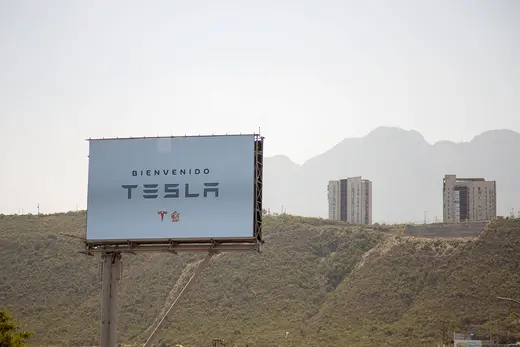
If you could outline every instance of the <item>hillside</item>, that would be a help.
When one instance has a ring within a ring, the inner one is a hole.
[[[485,333],[491,315],[493,331],[502,336],[520,334],[520,322],[515,322],[514,312],[520,313],[520,306],[493,299],[497,296],[518,297],[520,286],[520,220],[496,220],[477,238],[426,239],[403,236],[403,228],[373,230],[331,221],[283,215],[265,218],[266,243],[262,254],[222,254],[215,257],[203,274],[199,285],[187,294],[159,337],[164,342],[181,343],[185,346],[209,346],[212,338],[221,337],[228,341],[256,346],[339,346],[370,346],[371,341],[390,346],[423,344],[430,347],[441,338],[441,321],[451,329],[464,328]],[[100,285],[96,259],[77,253],[81,248],[80,240],[59,236],[60,232],[80,236],[85,226],[85,212],[48,215],[0,216],[0,307],[6,307],[30,329],[35,332],[35,343],[74,346],[95,345],[99,338]],[[124,275],[120,291],[119,332],[122,343],[143,343],[147,336],[145,331],[168,305],[175,288],[180,288],[203,255],[124,255]]]
[[[488,131],[477,136],[467,143],[457,143],[443,141],[430,145],[418,131],[407,131],[397,128],[379,127],[363,138],[348,138],[326,152],[308,160],[302,165],[297,165],[284,156],[266,157],[264,165],[264,207],[279,213],[282,204],[288,213],[313,217],[328,217],[327,192],[327,181],[353,176],[362,176],[373,181],[373,222],[399,223],[410,222],[422,222],[426,210],[428,220],[432,223],[437,216],[442,221],[442,180],[445,174],[451,173],[467,177],[481,177],[497,181],[497,213],[508,217],[512,208],[517,212],[520,208],[518,201],[520,166],[511,156],[511,148],[520,148],[520,134],[509,130]]]

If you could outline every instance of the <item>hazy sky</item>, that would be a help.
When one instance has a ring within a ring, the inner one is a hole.
[[[0,212],[35,211],[37,202],[41,203],[43,212],[67,210],[86,207],[87,137],[144,136],[216,133],[252,133],[260,127],[266,138],[266,155],[285,154],[298,163],[325,151],[346,137],[360,137],[378,126],[387,125],[419,130],[430,143],[443,139],[466,141],[482,131],[499,128],[520,129],[520,1],[509,0],[310,1],[206,1],[0,0]]]

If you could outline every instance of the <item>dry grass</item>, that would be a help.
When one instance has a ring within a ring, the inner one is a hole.
[[[219,337],[232,343],[254,346],[364,346],[383,341],[389,346],[406,345],[411,346],[419,342],[432,345],[440,339],[439,321],[446,321],[455,329],[459,325],[485,328],[491,314],[499,334],[506,336],[520,332],[511,317],[514,308],[493,298],[497,296],[515,296],[520,288],[520,222],[516,220],[495,221],[478,239],[422,239],[402,236],[402,227],[367,228],[319,219],[283,216],[265,218],[266,243],[262,254],[224,254],[214,258],[197,285],[186,295],[160,335],[160,344],[181,344],[186,347],[210,345],[212,338]],[[59,231],[78,236],[85,230],[85,212],[38,216],[0,216],[0,307],[5,306],[31,330],[35,332],[34,341],[38,344],[70,346],[98,345],[100,289],[96,259],[78,254],[81,247],[79,240],[59,236]],[[142,343],[148,337],[144,333],[154,322],[189,276],[192,267],[203,255],[152,255],[124,256],[125,271],[120,291],[119,335],[122,343]]]

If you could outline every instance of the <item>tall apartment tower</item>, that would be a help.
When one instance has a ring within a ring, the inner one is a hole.
[[[443,180],[443,222],[448,223],[468,221],[485,221],[496,217],[496,181],[487,181],[483,178],[458,178],[452,174],[447,174]]]
[[[339,181],[329,181],[328,186],[328,218],[332,220],[340,220],[340,211],[341,207],[340,202],[340,188]]]
[[[372,225],[372,182],[359,176],[333,181],[329,181],[328,187],[329,219],[346,221],[352,223]]]

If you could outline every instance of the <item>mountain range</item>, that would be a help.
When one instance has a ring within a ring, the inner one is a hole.
[[[515,159],[515,152],[520,146],[520,134],[510,130],[495,130],[487,131],[475,137],[470,142],[456,143],[444,140],[433,144],[428,143],[418,131],[389,127],[380,127],[361,138],[347,138],[326,152],[310,159],[301,165],[292,162],[288,157],[281,155],[264,158],[264,207],[272,212],[280,212],[283,206],[284,211],[291,214],[313,217],[328,217],[327,190],[328,181],[347,177],[358,176],[371,180],[373,185],[373,222],[387,223],[422,222],[424,218],[431,222],[437,220],[442,221],[442,183],[445,174],[455,174],[460,177],[478,177],[497,181],[497,215],[509,215],[513,208],[516,214],[520,207],[518,195],[520,191],[520,165]]]

